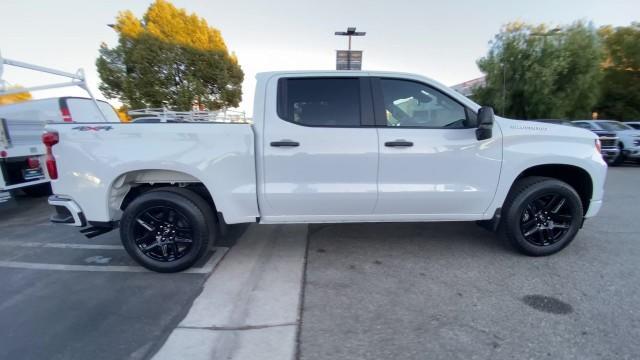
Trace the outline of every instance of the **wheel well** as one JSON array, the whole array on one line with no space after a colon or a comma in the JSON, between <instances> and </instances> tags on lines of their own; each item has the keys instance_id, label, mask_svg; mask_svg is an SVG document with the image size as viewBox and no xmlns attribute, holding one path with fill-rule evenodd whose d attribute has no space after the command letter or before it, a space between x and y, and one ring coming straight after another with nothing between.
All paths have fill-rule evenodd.
<instances>
[{"instance_id":1,"label":"wheel well","mask_svg":"<svg viewBox=\"0 0 640 360\"><path fill-rule=\"evenodd\" d=\"M147 183L137 184L130 189L124 197L120 206L120 210L125 210L126 208L134 199L150 190L168 187L178 187L188 189L198 194L215 210L215 204L209 192L202 183L155 183L153 184Z\"/></svg>"},{"instance_id":2,"label":"wheel well","mask_svg":"<svg viewBox=\"0 0 640 360\"><path fill-rule=\"evenodd\" d=\"M532 167L522 172L516 179L516 181L522 178L532 176L542 176L556 179L565 182L574 188L579 195L583 206L585 215L588 209L593 192L593 183L590 175L582 168L575 166L563 164L546 164Z\"/></svg>"},{"instance_id":3,"label":"wheel well","mask_svg":"<svg viewBox=\"0 0 640 360\"><path fill-rule=\"evenodd\" d=\"M216 213L216 208L211 194L204 184L194 177L185 173L175 171L161 170L139 170L123 174L116 179L112 185L109 195L109 201L111 209L123 211L136 198L147 191L164 187L177 187L186 188L195 192L211 205Z\"/></svg>"}]
</instances>

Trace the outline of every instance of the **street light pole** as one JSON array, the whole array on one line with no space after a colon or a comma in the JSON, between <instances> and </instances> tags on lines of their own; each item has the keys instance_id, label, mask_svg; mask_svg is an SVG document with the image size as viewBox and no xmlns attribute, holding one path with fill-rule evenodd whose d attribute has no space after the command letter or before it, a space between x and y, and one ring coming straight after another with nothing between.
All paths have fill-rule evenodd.
<instances>
[{"instance_id":1,"label":"street light pole","mask_svg":"<svg viewBox=\"0 0 640 360\"><path fill-rule=\"evenodd\" d=\"M505 63L503 59L503 77L502 106L502 111L501 116L506 117L505 111L506 107L506 61Z\"/></svg>"},{"instance_id":2,"label":"street light pole","mask_svg":"<svg viewBox=\"0 0 640 360\"><path fill-rule=\"evenodd\" d=\"M348 69L351 69L351 46L352 36L365 36L367 32L358 32L356 31L356 27L348 27L346 32L344 31L336 31L334 34L337 36L348 36L348 52L347 63Z\"/></svg>"},{"instance_id":3,"label":"street light pole","mask_svg":"<svg viewBox=\"0 0 640 360\"><path fill-rule=\"evenodd\" d=\"M538 36L543 37L543 52L546 47L546 41L547 37L559 35L561 34L561 27L557 27L545 32L532 32L529 36ZM506 66L507 64L504 58L502 61L503 78L502 91L502 116L506 116L505 112L506 110Z\"/></svg>"}]
</instances>

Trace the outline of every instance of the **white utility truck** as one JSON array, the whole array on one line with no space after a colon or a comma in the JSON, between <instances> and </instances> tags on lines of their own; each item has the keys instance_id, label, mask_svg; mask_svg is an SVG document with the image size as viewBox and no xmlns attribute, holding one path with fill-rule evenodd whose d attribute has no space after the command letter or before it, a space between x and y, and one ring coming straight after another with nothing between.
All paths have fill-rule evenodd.
<instances>
[{"instance_id":1,"label":"white utility truck","mask_svg":"<svg viewBox=\"0 0 640 360\"><path fill-rule=\"evenodd\" d=\"M552 254L570 244L586 218L596 215L601 206L607 166L601 157L597 135L584 129L551 124L517 121L494 117L492 108L482 107L449 88L422 76L390 72L319 71L315 72L274 72L258 74L252 124L226 123L176 123L50 124L42 139L50 155L47 161L55 194L48 201L57 210L51 221L84 227L84 233L97 234L119 226L122 241L129 254L142 265L155 271L172 272L189 268L205 251L209 243L219 241L221 230L228 224L256 222L263 224L352 222L478 221L503 235L518 250L533 257Z\"/></svg>"},{"instance_id":2,"label":"white utility truck","mask_svg":"<svg viewBox=\"0 0 640 360\"><path fill-rule=\"evenodd\" d=\"M86 86L84 75L82 69L74 74L0 57L0 95L73 86L78 86L86 90L91 98L73 97L60 97L25 101L6 105L0 105L0 203L7 201L11 198L11 191L20 189L28 195L41 196L50 194L51 190L48 179L44 173L40 161L46 153L41 139L45 124L52 122L116 122L120 120L112 106L103 101L96 100ZM16 89L8 88L2 80L4 65L9 65L69 78L73 81L68 82Z\"/></svg>"}]
</instances>

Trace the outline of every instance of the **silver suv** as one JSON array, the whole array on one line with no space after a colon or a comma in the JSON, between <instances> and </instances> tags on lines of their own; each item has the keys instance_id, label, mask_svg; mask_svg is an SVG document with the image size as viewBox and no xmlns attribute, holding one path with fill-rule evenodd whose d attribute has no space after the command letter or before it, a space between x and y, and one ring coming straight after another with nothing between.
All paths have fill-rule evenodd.
<instances>
[{"instance_id":1,"label":"silver suv","mask_svg":"<svg viewBox=\"0 0 640 360\"><path fill-rule=\"evenodd\" d=\"M640 130L635 129L632 127L620 122L612 120L578 120L572 122L581 127L594 131L605 131L615 133L619 139L618 146L620 150L620 155L613 163L620 163L626 159L638 161L640 160Z\"/></svg>"}]
</instances>

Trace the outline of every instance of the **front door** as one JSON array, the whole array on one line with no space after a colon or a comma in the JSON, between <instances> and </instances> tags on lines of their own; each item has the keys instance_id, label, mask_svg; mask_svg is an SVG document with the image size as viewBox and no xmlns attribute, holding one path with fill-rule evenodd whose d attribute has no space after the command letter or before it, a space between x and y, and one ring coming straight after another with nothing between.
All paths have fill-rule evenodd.
<instances>
[{"instance_id":1,"label":"front door","mask_svg":"<svg viewBox=\"0 0 640 360\"><path fill-rule=\"evenodd\" d=\"M436 219L462 218L454 215L483 214L492 200L496 190L501 166L501 139L498 131L494 131L494 138L478 141L475 134L475 113L453 98L431 86L416 81L381 78L373 81L376 94L376 116L379 127L380 166L379 171L379 197L375 214L396 215L401 214L428 215Z\"/></svg>"},{"instance_id":2,"label":"front door","mask_svg":"<svg viewBox=\"0 0 640 360\"><path fill-rule=\"evenodd\" d=\"M291 77L272 80L270 94L277 94L278 99L267 99L265 112L264 135L262 146L264 159L263 200L261 211L266 219L285 221L317 221L347 218L351 215L373 214L377 195L378 138L376 129L373 125L373 112L368 79L349 77Z\"/></svg>"}]
</instances>

